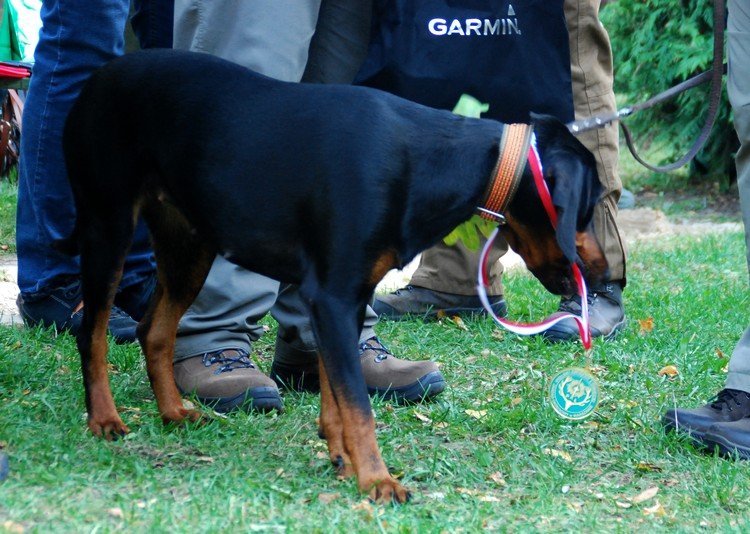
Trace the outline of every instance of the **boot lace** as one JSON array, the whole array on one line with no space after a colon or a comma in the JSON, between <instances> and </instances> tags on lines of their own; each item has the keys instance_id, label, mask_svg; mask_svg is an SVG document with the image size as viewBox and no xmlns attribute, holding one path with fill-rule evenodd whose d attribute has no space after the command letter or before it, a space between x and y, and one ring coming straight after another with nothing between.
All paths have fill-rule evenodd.
<instances>
[{"instance_id":1,"label":"boot lace","mask_svg":"<svg viewBox=\"0 0 750 534\"><path fill-rule=\"evenodd\" d=\"M379 363L387 359L391 354L385 346L375 337L372 337L359 345L359 353L360 357L363 356L365 352L372 351L376 353L374 361Z\"/></svg>"},{"instance_id":2,"label":"boot lace","mask_svg":"<svg viewBox=\"0 0 750 534\"><path fill-rule=\"evenodd\" d=\"M226 349L203 354L203 363L205 367L210 367L217 364L221 366L213 373L217 375L226 372L230 372L237 369L255 368L254 364L250 361L248 352L241 349ZM229 352L238 354L235 356L227 356Z\"/></svg>"},{"instance_id":3,"label":"boot lace","mask_svg":"<svg viewBox=\"0 0 750 534\"><path fill-rule=\"evenodd\" d=\"M710 404L711 407L716 410L721 411L726 407L729 411L733 411L734 408L741 406L750 400L750 394L741 390L727 389L723 389Z\"/></svg>"},{"instance_id":4,"label":"boot lace","mask_svg":"<svg viewBox=\"0 0 750 534\"><path fill-rule=\"evenodd\" d=\"M606 297L614 292L612 284L605 284L589 291L587 294L587 303L590 309L593 306L599 296ZM561 311L577 314L581 313L580 296L575 295L569 298L562 299L558 309Z\"/></svg>"}]
</instances>

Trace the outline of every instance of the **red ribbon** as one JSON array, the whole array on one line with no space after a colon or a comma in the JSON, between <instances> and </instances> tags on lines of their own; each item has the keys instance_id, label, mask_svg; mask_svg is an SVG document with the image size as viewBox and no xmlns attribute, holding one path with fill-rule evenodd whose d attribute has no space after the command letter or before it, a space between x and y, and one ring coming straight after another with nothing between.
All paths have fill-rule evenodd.
<instances>
[{"instance_id":1,"label":"red ribbon","mask_svg":"<svg viewBox=\"0 0 750 534\"><path fill-rule=\"evenodd\" d=\"M571 318L576 321L583 346L587 350L591 349L592 343L589 325L589 319L586 285L577 263L572 263L572 269L581 301L581 316L570 313L560 313L547 320L537 323L519 323L502 319L497 316L492 309L486 292L489 287L488 260L492 245L499 231L497 227L487 241L481 253L478 276L478 294L485 308L492 318L501 326L514 333L522 335L533 335L541 333L563 320ZM540 198L552 225L556 230L557 224L557 215L546 183L543 178L542 165L535 146L535 139L532 140L528 155L528 160Z\"/></svg>"}]
</instances>

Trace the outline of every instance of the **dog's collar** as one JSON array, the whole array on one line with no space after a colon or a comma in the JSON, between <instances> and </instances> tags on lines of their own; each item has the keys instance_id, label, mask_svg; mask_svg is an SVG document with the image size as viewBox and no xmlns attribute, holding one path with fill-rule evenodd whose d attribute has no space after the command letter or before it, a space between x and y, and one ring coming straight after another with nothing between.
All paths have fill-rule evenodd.
<instances>
[{"instance_id":1,"label":"dog's collar","mask_svg":"<svg viewBox=\"0 0 750 534\"><path fill-rule=\"evenodd\" d=\"M533 131L533 126L526 124L507 124L504 129L499 144L499 153L497 162L492 173L492 177L487 189L482 205L477 208L483 218L503 224L505 220L503 213L512 199L517 189L523 173Z\"/></svg>"}]
</instances>

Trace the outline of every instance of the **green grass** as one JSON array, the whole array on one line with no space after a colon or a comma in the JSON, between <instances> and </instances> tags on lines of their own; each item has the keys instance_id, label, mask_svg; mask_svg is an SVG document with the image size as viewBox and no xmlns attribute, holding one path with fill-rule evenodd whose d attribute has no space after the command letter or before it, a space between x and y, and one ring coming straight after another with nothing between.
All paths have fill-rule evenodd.
<instances>
[{"instance_id":1,"label":"green grass","mask_svg":"<svg viewBox=\"0 0 750 534\"><path fill-rule=\"evenodd\" d=\"M0 179L0 253L15 252L15 224L17 187L14 180L13 182L4 179Z\"/></svg>"},{"instance_id":2,"label":"green grass","mask_svg":"<svg viewBox=\"0 0 750 534\"><path fill-rule=\"evenodd\" d=\"M86 433L80 367L73 340L66 335L54 339L45 331L0 329L0 441L11 461L11 476L0 485L0 530L20 525L29 531L155 531L428 532L474 532L484 529L514 532L611 531L746 532L750 525L750 464L704 455L680 438L662 433L658 417L670 405L699 406L722 387L728 356L747 323L748 294L742 235L729 233L636 247L630 255L626 304L631 321L620 339L596 344L593 362L604 395L595 417L575 424L557 417L546 402L548 378L565 367L582 363L577 344L551 345L501 332L488 320L467 321L468 332L450 322L379 323L378 333L399 357L437 359L451 386L437 401L426 405L401 407L376 400L377 434L386 462L416 494L413 502L404 506L369 506L351 481L336 481L315 427L319 399L312 395L286 394L286 412L277 416L236 413L201 427L166 429L160 423L137 346L111 348L112 380L116 401L133 432L126 439L109 444ZM527 274L516 273L506 280L511 317L521 320L538 319L554 309L557 301ZM269 370L274 330L258 344L255 356L262 369ZM630 500L650 487L658 487L658 495L642 504ZM674 380L658 376L658 371L669 363L681 371ZM653 319L653 331L641 332L639 320ZM487 411L479 420L466 410ZM320 499L338 493L328 505ZM658 502L662 507L655 513L647 512Z\"/></svg>"}]
</instances>

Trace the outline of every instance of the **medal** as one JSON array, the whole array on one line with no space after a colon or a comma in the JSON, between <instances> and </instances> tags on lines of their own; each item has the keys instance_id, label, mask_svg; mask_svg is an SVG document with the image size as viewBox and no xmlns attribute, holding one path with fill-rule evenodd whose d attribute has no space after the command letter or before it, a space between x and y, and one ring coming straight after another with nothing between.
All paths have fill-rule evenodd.
<instances>
[{"instance_id":1,"label":"medal","mask_svg":"<svg viewBox=\"0 0 750 534\"><path fill-rule=\"evenodd\" d=\"M568 368L556 374L551 380L548 392L550 403L555 412L562 417L571 420L581 420L592 414L598 405L599 399L599 388L597 380L588 370L581 368Z\"/></svg>"}]
</instances>

